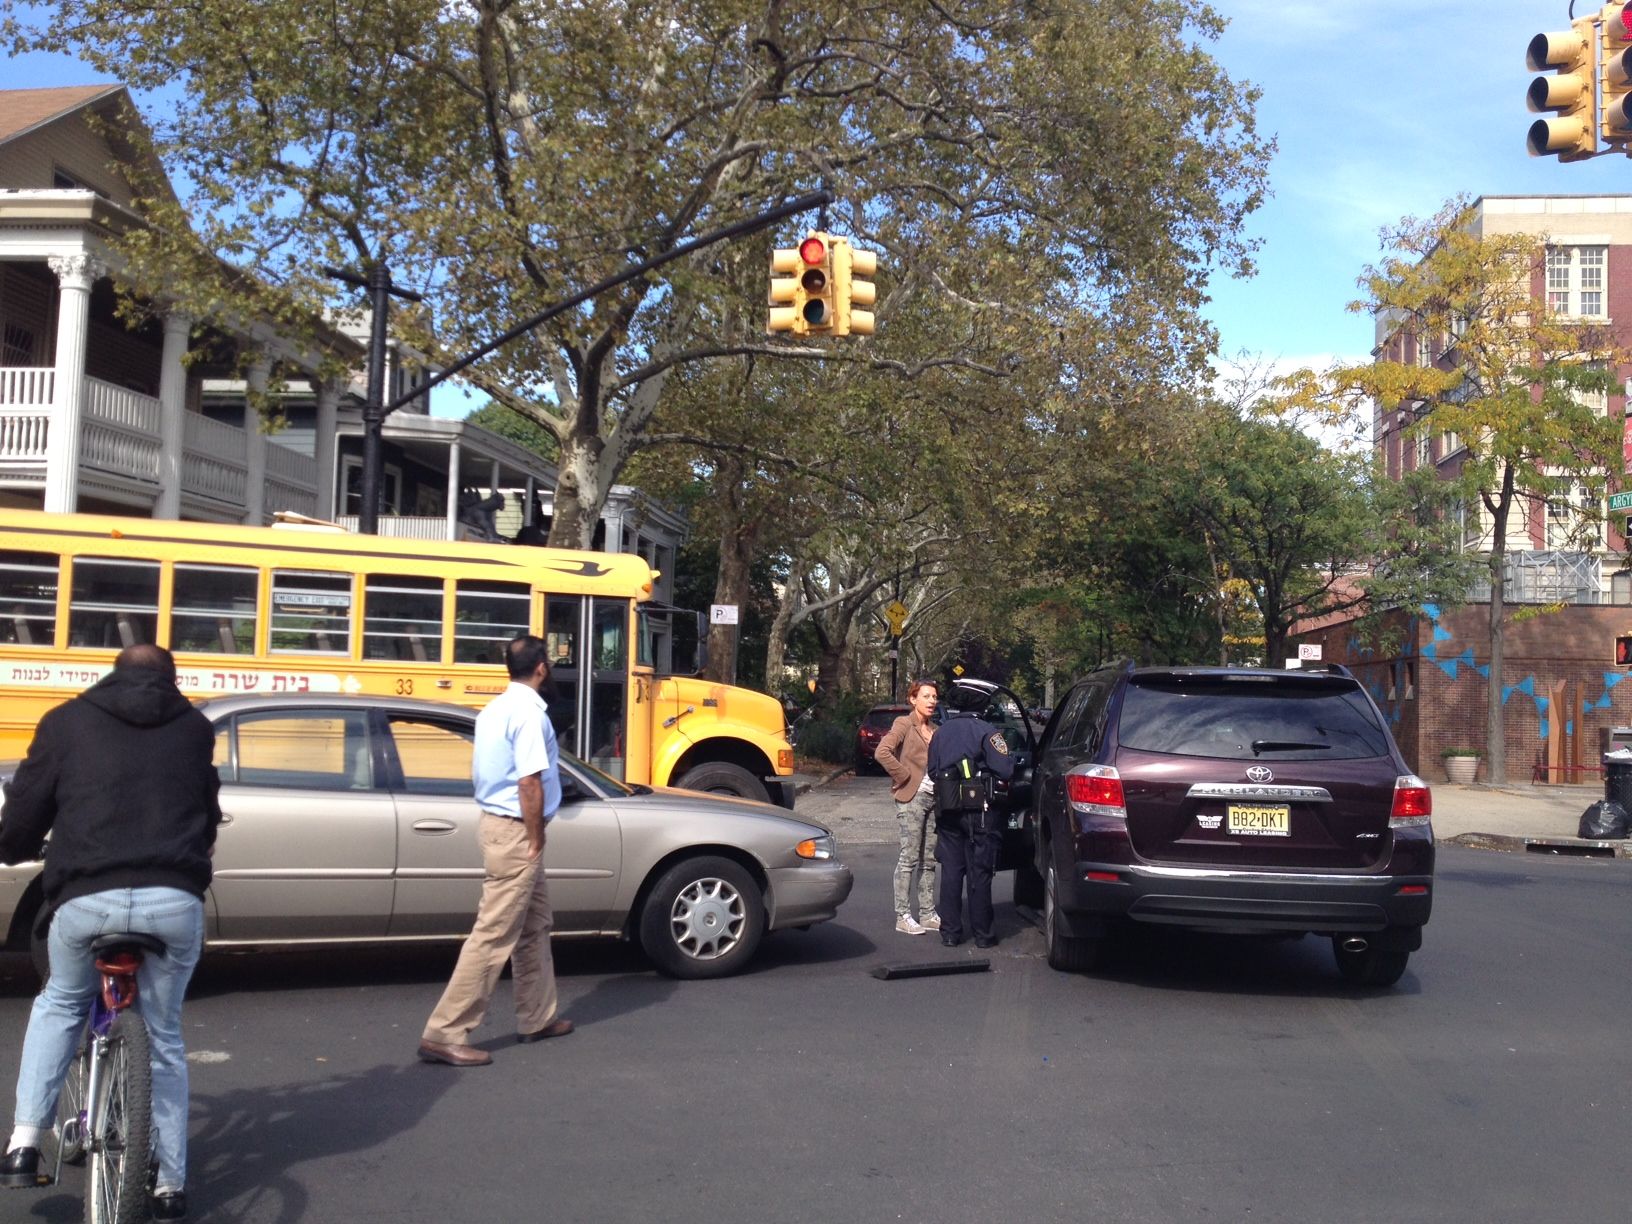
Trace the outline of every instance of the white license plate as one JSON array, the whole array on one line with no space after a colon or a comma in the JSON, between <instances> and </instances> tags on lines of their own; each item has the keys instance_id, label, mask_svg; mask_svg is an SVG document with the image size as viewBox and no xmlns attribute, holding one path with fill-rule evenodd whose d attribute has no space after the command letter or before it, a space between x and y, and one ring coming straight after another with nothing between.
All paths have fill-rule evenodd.
<instances>
[{"instance_id":1,"label":"white license plate","mask_svg":"<svg viewBox=\"0 0 1632 1224\"><path fill-rule=\"evenodd\" d=\"M1290 836L1290 806L1285 804L1229 804L1227 811L1227 830L1231 835L1248 836Z\"/></svg>"}]
</instances>

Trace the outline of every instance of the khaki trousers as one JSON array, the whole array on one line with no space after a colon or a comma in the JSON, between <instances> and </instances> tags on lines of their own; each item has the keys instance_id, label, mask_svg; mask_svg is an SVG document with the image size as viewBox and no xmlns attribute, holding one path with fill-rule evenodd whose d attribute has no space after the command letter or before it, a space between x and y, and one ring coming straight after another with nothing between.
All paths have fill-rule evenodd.
<instances>
[{"instance_id":1,"label":"khaki trousers","mask_svg":"<svg viewBox=\"0 0 1632 1224\"><path fill-rule=\"evenodd\" d=\"M550 942L553 919L542 858L530 861L524 822L484 813L478 825L486 878L474 927L464 944L450 980L423 1033L423 1040L459 1046L481 1024L506 960L513 963L513 988L517 1033L537 1032L556 1017L558 999Z\"/></svg>"}]
</instances>

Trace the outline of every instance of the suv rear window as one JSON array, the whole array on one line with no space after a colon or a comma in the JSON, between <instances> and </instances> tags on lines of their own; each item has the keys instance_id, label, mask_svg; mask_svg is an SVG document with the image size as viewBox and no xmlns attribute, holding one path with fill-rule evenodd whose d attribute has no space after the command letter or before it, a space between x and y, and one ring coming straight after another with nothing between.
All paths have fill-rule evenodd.
<instances>
[{"instance_id":1,"label":"suv rear window","mask_svg":"<svg viewBox=\"0 0 1632 1224\"><path fill-rule=\"evenodd\" d=\"M875 709L868 712L865 719L865 725L870 728L881 730L888 730L899 715L904 712L891 709Z\"/></svg>"},{"instance_id":2,"label":"suv rear window","mask_svg":"<svg viewBox=\"0 0 1632 1224\"><path fill-rule=\"evenodd\" d=\"M1326 682L1315 684L1258 679L1244 680L1173 677L1132 678L1125 692L1118 725L1118 739L1123 747L1143 751L1214 758L1270 761L1356 759L1381 756L1389 753L1389 739L1358 686Z\"/></svg>"}]
</instances>

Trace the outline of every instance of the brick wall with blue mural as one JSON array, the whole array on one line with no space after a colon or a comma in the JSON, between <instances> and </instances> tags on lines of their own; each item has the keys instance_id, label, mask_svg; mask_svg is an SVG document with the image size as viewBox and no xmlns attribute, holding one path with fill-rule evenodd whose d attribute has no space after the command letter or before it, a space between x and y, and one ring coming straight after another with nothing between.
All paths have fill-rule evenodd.
<instances>
[{"instance_id":1,"label":"brick wall with blue mural","mask_svg":"<svg viewBox=\"0 0 1632 1224\"><path fill-rule=\"evenodd\" d=\"M1632 723L1632 670L1614 664L1614 636L1632 632L1632 607L1571 605L1556 609L1509 608L1505 631L1502 688L1508 783L1536 781L1589 783L1598 781L1602 735L1610 728ZM1351 621L1327 625L1293 637L1293 643L1320 643L1324 661L1341 663L1353 670L1382 709L1408 763L1430 781L1442 781L1441 751L1457 746L1484 750L1489 673L1488 606L1479 604L1453 608L1427 607L1417 614L1391 613L1384 618L1382 632L1368 641Z\"/></svg>"}]
</instances>

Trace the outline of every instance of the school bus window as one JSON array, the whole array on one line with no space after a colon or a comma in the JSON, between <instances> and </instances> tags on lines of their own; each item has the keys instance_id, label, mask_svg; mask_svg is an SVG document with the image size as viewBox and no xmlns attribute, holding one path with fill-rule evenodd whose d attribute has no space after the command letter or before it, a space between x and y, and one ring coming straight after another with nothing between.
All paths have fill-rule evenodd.
<instances>
[{"instance_id":1,"label":"school bus window","mask_svg":"<svg viewBox=\"0 0 1632 1224\"><path fill-rule=\"evenodd\" d=\"M317 709L240 715L236 720L238 755L237 781L241 784L329 790L367 790L373 785L366 724L366 710L337 711Z\"/></svg>"},{"instance_id":2,"label":"school bus window","mask_svg":"<svg viewBox=\"0 0 1632 1224\"><path fill-rule=\"evenodd\" d=\"M365 581L363 616L363 658L372 659L441 662L442 580L433 578L394 576L369 576Z\"/></svg>"},{"instance_id":3,"label":"school bus window","mask_svg":"<svg viewBox=\"0 0 1632 1224\"><path fill-rule=\"evenodd\" d=\"M252 654L255 649L258 571L252 568L178 563L174 568L170 644L171 650L228 654Z\"/></svg>"},{"instance_id":4,"label":"school bus window","mask_svg":"<svg viewBox=\"0 0 1632 1224\"><path fill-rule=\"evenodd\" d=\"M455 583L454 663L503 663L505 643L529 631L530 590L527 585L483 580L468 580Z\"/></svg>"},{"instance_id":5,"label":"school bus window","mask_svg":"<svg viewBox=\"0 0 1632 1224\"><path fill-rule=\"evenodd\" d=\"M116 648L156 641L160 567L159 562L108 558L79 557L74 560L69 619L69 647Z\"/></svg>"},{"instance_id":6,"label":"school bus window","mask_svg":"<svg viewBox=\"0 0 1632 1224\"><path fill-rule=\"evenodd\" d=\"M0 644L53 647L60 558L53 554L7 550L0 552Z\"/></svg>"},{"instance_id":7,"label":"school bus window","mask_svg":"<svg viewBox=\"0 0 1632 1224\"><path fill-rule=\"evenodd\" d=\"M352 579L347 574L287 570L274 570L272 577L270 635L269 648L271 653L349 654L352 598Z\"/></svg>"}]
</instances>

